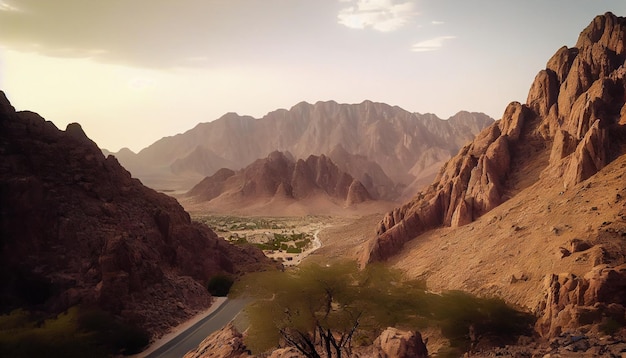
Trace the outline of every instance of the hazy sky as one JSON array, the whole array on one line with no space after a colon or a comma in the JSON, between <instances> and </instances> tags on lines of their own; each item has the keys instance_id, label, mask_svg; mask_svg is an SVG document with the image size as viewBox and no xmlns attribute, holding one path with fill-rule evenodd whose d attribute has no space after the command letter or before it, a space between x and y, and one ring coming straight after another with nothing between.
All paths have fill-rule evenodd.
<instances>
[{"instance_id":1,"label":"hazy sky","mask_svg":"<svg viewBox=\"0 0 626 358\"><path fill-rule=\"evenodd\" d=\"M431 112L445 119L460 110L480 111L499 119L509 101L524 101L535 75L561 45L574 46L579 33L597 15L609 11L626 17L626 0L231 0L0 0L0 86L18 110L34 110L63 130L68 122L80 122L88 135L102 147L114 151L127 146L136 152L162 137L179 133L230 112L260 117L274 109L290 107L301 101L334 100L341 103L359 103L366 99L396 105L413 112Z\"/></svg>"}]
</instances>

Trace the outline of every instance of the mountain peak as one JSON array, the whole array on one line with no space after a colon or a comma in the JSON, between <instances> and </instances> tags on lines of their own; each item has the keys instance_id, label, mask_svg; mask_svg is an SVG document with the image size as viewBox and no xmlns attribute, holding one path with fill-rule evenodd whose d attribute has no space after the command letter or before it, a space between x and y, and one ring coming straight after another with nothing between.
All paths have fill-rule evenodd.
<instances>
[{"instance_id":1,"label":"mountain peak","mask_svg":"<svg viewBox=\"0 0 626 358\"><path fill-rule=\"evenodd\" d=\"M386 215L379 224L377 241L369 259L390 257L402 247L401 242L411 239L423 231L442 225L463 225L476 219L545 176L560 180L566 189L592 176L619 155L623 154L626 143L621 124L626 122L626 72L625 65L626 19L608 13L595 18L581 34L576 49L560 48L548 62L546 69L539 72L529 91L527 104L513 102L507 106L502 119L481 132L472 143L461 149L458 154L444 165L434 183L410 202Z\"/></svg>"},{"instance_id":2,"label":"mountain peak","mask_svg":"<svg viewBox=\"0 0 626 358\"><path fill-rule=\"evenodd\" d=\"M604 47L613 51L618 55L623 55L626 51L624 40L625 34L624 25L626 21L625 17L619 17L610 12L604 13L606 14L596 16L587 28L582 31L579 37L575 47L581 49L591 46L595 44Z\"/></svg>"}]
</instances>

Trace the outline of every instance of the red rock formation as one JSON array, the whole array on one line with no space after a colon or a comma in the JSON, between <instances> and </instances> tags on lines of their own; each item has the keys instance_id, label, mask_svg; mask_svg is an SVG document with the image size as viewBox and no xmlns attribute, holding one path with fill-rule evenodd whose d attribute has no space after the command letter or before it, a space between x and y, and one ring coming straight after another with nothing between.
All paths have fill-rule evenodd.
<instances>
[{"instance_id":1,"label":"red rock formation","mask_svg":"<svg viewBox=\"0 0 626 358\"><path fill-rule=\"evenodd\" d=\"M6 309L23 306L58 312L77 304L94 304L141 326L157 335L209 304L210 297L204 285L216 273L237 274L244 271L267 267L269 262L259 250L234 246L219 238L207 226L191 222L190 217L174 199L145 187L122 167L113 156L105 158L97 145L88 138L78 124L70 124L64 132L32 112L15 112L4 95L0 92L0 275L0 306Z\"/></svg>"},{"instance_id":2,"label":"red rock formation","mask_svg":"<svg viewBox=\"0 0 626 358\"><path fill-rule=\"evenodd\" d=\"M207 201L212 199L220 195L224 189L227 179L235 175L235 172L231 170L226 168L222 168L215 173L211 176L204 179L188 192L188 195L198 197L199 200Z\"/></svg>"},{"instance_id":3,"label":"red rock formation","mask_svg":"<svg viewBox=\"0 0 626 358\"><path fill-rule=\"evenodd\" d=\"M225 167L235 170L241 169L277 150L290 152L298 158L324 154L332 157L331 152L340 145L350 156L360 156L351 160L359 166L341 169L371 188L363 179L361 165L372 166L373 162L384 173L371 173L382 198L386 195L399 194L394 188L396 184L408 184L422 175L418 168L414 169L415 164L420 161L424 162L424 168L441 161L438 157L434 163L426 153L431 149L445 154L445 160L469 141L483 128L494 121L482 113L460 112L447 120L442 120L431 114L410 113L398 107L368 101L358 104L340 104L330 101L312 104L302 102L288 110L282 109L271 112L259 119L230 113L214 121L200 124L187 132L159 140L132 157L125 155L119 160L137 177L153 186L165 182L169 184L175 177L169 168L176 174L185 175L192 173L203 176L212 175L218 168ZM426 175L429 181L434 177L429 171Z\"/></svg>"},{"instance_id":4,"label":"red rock formation","mask_svg":"<svg viewBox=\"0 0 626 358\"><path fill-rule=\"evenodd\" d=\"M243 342L243 335L237 331L231 323L230 323L222 329L215 332L210 335L200 343L198 347L188 352L183 358L234 358L253 357L246 351L248 351Z\"/></svg>"},{"instance_id":5,"label":"red rock formation","mask_svg":"<svg viewBox=\"0 0 626 358\"><path fill-rule=\"evenodd\" d=\"M354 347L348 356L358 358L424 358L428 357L428 351L420 333L411 331L404 331L389 326L377 337L372 345ZM220 330L215 332L202 341L197 348L187 353L183 358L254 358L255 356L249 354L247 349L243 342L242 334L235 329L231 323ZM267 352L261 356L270 358L304 358L303 353L292 347L274 349L268 356Z\"/></svg>"},{"instance_id":6,"label":"red rock formation","mask_svg":"<svg viewBox=\"0 0 626 358\"><path fill-rule=\"evenodd\" d=\"M612 268L605 265L600 265L595 267L582 278L571 274L552 275L547 277L545 283L546 297L537 310L540 318L536 324L537 331L544 336L553 337L569 329L594 323L600 323L607 318L611 318L619 322L626 319L626 264Z\"/></svg>"},{"instance_id":7,"label":"red rock formation","mask_svg":"<svg viewBox=\"0 0 626 358\"><path fill-rule=\"evenodd\" d=\"M235 197L239 200L253 201L257 199L263 200L277 196L298 200L321 195L340 200L350 205L372 199L366 188L360 182L338 168L331 159L324 155L318 156L311 155L305 160L300 159L295 162L280 152L272 152L266 159L259 159L249 166L237 172L223 169L219 173L205 179L188 192L187 196L199 201L209 201L222 195Z\"/></svg>"},{"instance_id":8,"label":"red rock formation","mask_svg":"<svg viewBox=\"0 0 626 358\"><path fill-rule=\"evenodd\" d=\"M502 203L510 196L535 182L539 178L538 171L543 169L543 175L552 175L567 188L592 176L625 150L626 130L623 126L626 112L626 19L608 13L598 17L581 33L575 48L563 47L549 60L545 69L539 72L531 86L526 105L514 102L507 107L501 120L481 132L472 143L461 149L458 154L445 164L433 184L406 204L385 215L377 227L378 237L363 258L363 263L387 258L400 250L405 242L427 230L442 225L462 225L468 223Z\"/></svg>"},{"instance_id":9,"label":"red rock formation","mask_svg":"<svg viewBox=\"0 0 626 358\"><path fill-rule=\"evenodd\" d=\"M406 331L402 331L392 327L389 327L378 336L374 343L374 347L380 351L378 355L379 356L390 358L424 358L428 357L428 352L426 346L422 340L422 335L418 332Z\"/></svg>"}]
</instances>

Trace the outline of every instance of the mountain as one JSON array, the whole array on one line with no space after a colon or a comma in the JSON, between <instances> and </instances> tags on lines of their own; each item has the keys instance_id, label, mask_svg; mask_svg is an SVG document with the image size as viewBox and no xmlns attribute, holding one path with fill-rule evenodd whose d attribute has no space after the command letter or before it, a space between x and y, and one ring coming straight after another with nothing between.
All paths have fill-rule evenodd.
<instances>
[{"instance_id":1,"label":"mountain","mask_svg":"<svg viewBox=\"0 0 626 358\"><path fill-rule=\"evenodd\" d=\"M462 289L486 295L497 295L533 311L539 318L536 329L541 334L552 338L567 329L592 322L605 322L608 316L623 322L626 282L626 247L622 238L626 230L623 176L626 159L626 19L608 13L594 19L580 35L575 47L559 49L535 78L525 104L514 102L508 105L501 120L488 127L443 166L433 183L408 202L386 214L378 224L377 233L363 253L362 262L389 260L426 280L432 289Z\"/></svg>"},{"instance_id":2,"label":"mountain","mask_svg":"<svg viewBox=\"0 0 626 358\"><path fill-rule=\"evenodd\" d=\"M376 162L369 160L364 156L356 154L350 154L340 145L338 145L327 155L338 167L342 171L352 175L361 182L374 199L392 200L398 197L401 189L404 186L396 184L387 176L382 168Z\"/></svg>"},{"instance_id":3,"label":"mountain","mask_svg":"<svg viewBox=\"0 0 626 358\"><path fill-rule=\"evenodd\" d=\"M229 244L204 225L191 222L190 217L174 199L144 186L119 164L114 156L104 157L97 145L87 137L78 123L69 124L64 132L33 112L16 112L0 91L0 278L0 305L3 314L18 307L56 314L76 305L96 306L143 328L153 336L157 336L209 305L211 300L205 284L216 274L234 275L271 266L269 260L257 249Z\"/></svg>"},{"instance_id":4,"label":"mountain","mask_svg":"<svg viewBox=\"0 0 626 358\"><path fill-rule=\"evenodd\" d=\"M483 128L494 121L482 113L460 112L447 120L442 120L431 114L410 113L398 107L368 101L358 104L341 104L330 101L311 104L302 101L289 110L281 109L269 113L260 119L229 113L212 122L202 123L187 132L164 138L141 150L133 159L126 156L118 158L134 175L152 187L162 187L164 179L171 182L176 173L180 177L195 173L203 176L209 176L222 167L238 170L275 151L290 152L297 158L305 159L310 155L329 155L332 151L339 147L349 154L377 164L394 184L409 184L422 175L414 166L420 160L424 161L426 166L433 164L431 157L421 158L424 152L434 149L447 154L446 159L468 142ZM382 195L400 192L396 187L385 188L374 180L374 185L383 191ZM358 165L355 172L347 172L354 177L362 178ZM437 164L441 161L437 156Z\"/></svg>"},{"instance_id":5,"label":"mountain","mask_svg":"<svg viewBox=\"0 0 626 358\"><path fill-rule=\"evenodd\" d=\"M189 200L213 210L223 209L242 210L248 207L274 207L273 211L277 212L298 202L309 203L315 202L317 206L344 207L362 203L371 200L371 196L362 183L343 171L329 158L324 155L318 156L311 155L305 160L295 160L290 155L276 151L265 158L257 160L245 168L236 172L225 168L221 169L213 175L204 179L190 190L186 195ZM290 208L282 214L288 215L294 208Z\"/></svg>"}]
</instances>

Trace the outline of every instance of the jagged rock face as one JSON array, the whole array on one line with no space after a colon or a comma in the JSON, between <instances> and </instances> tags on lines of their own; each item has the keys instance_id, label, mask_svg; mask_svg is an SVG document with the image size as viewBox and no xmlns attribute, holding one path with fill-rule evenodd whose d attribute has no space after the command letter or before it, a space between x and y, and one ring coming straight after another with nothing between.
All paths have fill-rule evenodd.
<instances>
[{"instance_id":1,"label":"jagged rock face","mask_svg":"<svg viewBox=\"0 0 626 358\"><path fill-rule=\"evenodd\" d=\"M398 197L401 187L386 175L383 169L375 162L362 155L348 153L342 145L337 145L327 156L337 165L340 170L351 175L362 184L366 188L368 193L375 199L392 200Z\"/></svg>"},{"instance_id":2,"label":"jagged rock face","mask_svg":"<svg viewBox=\"0 0 626 358\"><path fill-rule=\"evenodd\" d=\"M174 199L145 187L122 167L113 156L105 158L98 147L87 137L78 124L70 124L64 132L32 112L16 112L0 91L0 278L0 305L5 309L24 306L59 312L77 304L94 304L138 324L157 335L209 304L210 298L204 285L212 275L219 273L236 273L268 266L269 262L260 251L231 245L219 238L206 226L191 222L190 217Z\"/></svg>"},{"instance_id":3,"label":"jagged rock face","mask_svg":"<svg viewBox=\"0 0 626 358\"><path fill-rule=\"evenodd\" d=\"M197 201L209 201L220 196L229 196L246 201L258 199L263 200L270 198L279 197L297 200L323 195L336 199L351 205L371 200L371 196L363 184L338 168L331 159L323 155L319 156L310 156L305 160L300 159L295 162L280 151L270 153L267 158L258 160L249 166L237 172L226 169L221 170L213 176L206 178L188 192L187 196Z\"/></svg>"},{"instance_id":4,"label":"jagged rock face","mask_svg":"<svg viewBox=\"0 0 626 358\"><path fill-rule=\"evenodd\" d=\"M622 265L615 267L609 267L605 265L600 265L595 267L582 278L572 274L549 275L545 280L546 297L537 310L543 314L536 324L537 331L544 336L554 337L567 330L592 323L601 323L604 319L609 318L621 322L626 319L626 265Z\"/></svg>"},{"instance_id":5,"label":"jagged rock face","mask_svg":"<svg viewBox=\"0 0 626 358\"><path fill-rule=\"evenodd\" d=\"M215 198L221 194L225 188L226 182L229 178L235 175L235 172L231 170L226 168L222 168L215 173L211 176L204 179L190 190L187 195L196 197L200 200L207 201L211 200Z\"/></svg>"},{"instance_id":6,"label":"jagged rock face","mask_svg":"<svg viewBox=\"0 0 626 358\"><path fill-rule=\"evenodd\" d=\"M171 179L173 172L161 170L169 168L180 175L196 172L203 176L212 175L218 168L225 167L235 170L241 169L277 150L291 152L296 158L306 158L310 155L326 155L335 158L331 153L339 146L351 156L361 156L350 160L353 165L342 167L343 171L360 180L370 189L363 179L362 164L371 167L373 162L381 168L383 175L376 173L372 178L380 193L370 193L386 199L388 195L399 194L394 188L397 183L408 184L421 175L416 171L410 172L416 162L423 160L426 166L433 164L428 156L423 158L424 153L430 149L436 149L446 154L447 159L484 127L492 123L492 119L481 113L460 112L446 121L429 114L414 114L397 107L369 101L351 105L330 101L311 104L302 102L287 110L282 109L271 112L259 119L230 113L212 122L200 124L185 133L161 139L138 153L134 158L125 157L120 162L128 167L132 174L146 182L155 180L157 174ZM391 178L392 184L386 183L386 178ZM427 177L432 180L432 173L428 172Z\"/></svg>"},{"instance_id":7,"label":"jagged rock face","mask_svg":"<svg viewBox=\"0 0 626 358\"><path fill-rule=\"evenodd\" d=\"M237 331L231 323L230 323L222 329L213 333L201 342L197 348L185 354L184 358L234 358L251 357L246 348L243 342L243 335Z\"/></svg>"},{"instance_id":8,"label":"jagged rock face","mask_svg":"<svg viewBox=\"0 0 626 358\"><path fill-rule=\"evenodd\" d=\"M608 13L598 17L581 33L575 48L563 47L549 60L545 69L539 72L531 87L526 104L514 102L507 107L501 120L481 132L472 143L461 149L458 154L445 164L432 185L409 202L385 215L377 227L378 236L362 258L364 263L387 258L400 250L405 242L427 230L442 225L452 226L467 224L499 205L511 195L533 184L539 177L539 171L563 182L564 188L570 187L595 174L624 151L626 130L623 126L626 112L626 19Z\"/></svg>"}]
</instances>

